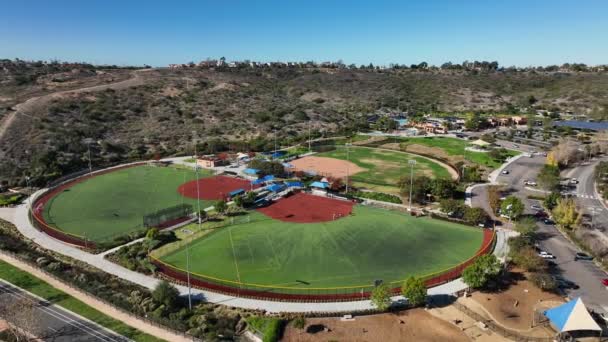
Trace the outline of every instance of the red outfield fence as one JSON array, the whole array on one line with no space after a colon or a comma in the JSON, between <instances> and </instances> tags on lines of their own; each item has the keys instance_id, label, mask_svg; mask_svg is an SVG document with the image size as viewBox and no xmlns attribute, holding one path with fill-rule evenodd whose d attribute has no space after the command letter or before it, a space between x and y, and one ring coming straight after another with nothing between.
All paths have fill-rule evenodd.
<instances>
[{"instance_id":1,"label":"red outfield fence","mask_svg":"<svg viewBox=\"0 0 608 342\"><path fill-rule=\"evenodd\" d=\"M304 302L347 301L368 299L374 286L360 286L325 288L297 288L243 283L190 273L190 282L192 286L213 291L241 297L257 298L281 301ZM464 269L470 265L480 256L491 253L494 247L495 239L495 231L484 228L484 235L482 245L475 255L462 263L450 269L423 276L427 287L437 286L460 277ZM151 262L158 267L161 274L185 285L188 280L188 274L183 270L172 266L154 257L149 256ZM395 294L400 293L403 280L388 283L393 287L391 291Z\"/></svg>"},{"instance_id":2,"label":"red outfield fence","mask_svg":"<svg viewBox=\"0 0 608 342\"><path fill-rule=\"evenodd\" d=\"M89 249L94 249L96 244L86 239L86 237L65 232L49 225L45 220L43 215L45 206L53 197L67 189L87 179L107 173L136 166L148 164L145 162L137 162L131 164L123 165L92 172L76 178L68 180L50 188L43 193L37 196L31 203L30 212L31 220L35 227L44 232L48 235L59 240L70 244Z\"/></svg>"}]
</instances>

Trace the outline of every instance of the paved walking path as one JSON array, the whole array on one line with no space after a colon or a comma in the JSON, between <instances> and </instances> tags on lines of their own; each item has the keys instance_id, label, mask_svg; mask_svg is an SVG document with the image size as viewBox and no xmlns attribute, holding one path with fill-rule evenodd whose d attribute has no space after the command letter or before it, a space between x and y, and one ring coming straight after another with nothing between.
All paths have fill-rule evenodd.
<instances>
[{"instance_id":1,"label":"paved walking path","mask_svg":"<svg viewBox=\"0 0 608 342\"><path fill-rule=\"evenodd\" d=\"M32 198L35 198L43 189L30 197L24 204L13 208L1 208L0 217L14 224L22 234L44 248L48 249L86 263L118 277L148 288L152 289L160 282L157 278L129 270L104 258L103 255L95 255L55 239L36 229L29 220L28 209ZM347 312L372 309L375 308L369 300L360 301L325 303L296 303L272 301L238 297L197 289L192 289L192 295L194 299L241 308L265 310L269 312ZM429 289L429 295L450 294L463 290L468 286L458 279L451 282ZM189 290L186 286L176 285L182 295L187 295ZM403 296L394 296L393 301L404 301ZM503 247L497 246L495 253L505 253L500 249L507 245L505 243Z\"/></svg>"}]
</instances>

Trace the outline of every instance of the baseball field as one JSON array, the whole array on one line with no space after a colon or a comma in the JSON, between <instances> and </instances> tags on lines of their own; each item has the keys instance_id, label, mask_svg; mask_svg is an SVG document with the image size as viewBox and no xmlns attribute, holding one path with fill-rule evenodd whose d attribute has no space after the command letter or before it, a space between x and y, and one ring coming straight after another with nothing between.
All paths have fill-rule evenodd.
<instances>
[{"instance_id":1,"label":"baseball field","mask_svg":"<svg viewBox=\"0 0 608 342\"><path fill-rule=\"evenodd\" d=\"M163 262L181 269L186 269L187 252L190 256L190 272L202 279L218 279L228 282L254 284L276 288L320 288L371 285L375 280L398 281L412 275L420 276L447 269L473 256L481 246L483 238L482 230L453 223L426 218L417 218L397 212L354 205L352 215L329 221L312 223L292 223L270 218L259 212L250 212L250 218L242 223L220 228L190 244L188 252L184 247L161 257Z\"/></svg>"},{"instance_id":2,"label":"baseball field","mask_svg":"<svg viewBox=\"0 0 608 342\"><path fill-rule=\"evenodd\" d=\"M184 203L189 203L195 206L197 200L181 195L178 191L178 186L196 179L194 170L175 167L138 166L119 170L84 180L64 190L50 199L43 208L43 217L47 224L56 227L62 231L84 237L90 241L105 242L120 236L143 229L143 216L157 210ZM199 170L199 177L210 177L211 173L205 170ZM201 200L201 207L205 208L213 203L209 200Z\"/></svg>"}]
</instances>

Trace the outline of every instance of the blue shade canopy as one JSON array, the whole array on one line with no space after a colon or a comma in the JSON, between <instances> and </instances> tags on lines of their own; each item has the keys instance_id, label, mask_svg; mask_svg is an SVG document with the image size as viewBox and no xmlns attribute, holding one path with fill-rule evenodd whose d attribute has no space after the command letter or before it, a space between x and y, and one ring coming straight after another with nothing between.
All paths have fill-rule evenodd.
<instances>
[{"instance_id":1,"label":"blue shade canopy","mask_svg":"<svg viewBox=\"0 0 608 342\"><path fill-rule=\"evenodd\" d=\"M311 187L321 188L324 189L329 188L329 184L326 182L322 182L316 181L310 184Z\"/></svg>"}]
</instances>

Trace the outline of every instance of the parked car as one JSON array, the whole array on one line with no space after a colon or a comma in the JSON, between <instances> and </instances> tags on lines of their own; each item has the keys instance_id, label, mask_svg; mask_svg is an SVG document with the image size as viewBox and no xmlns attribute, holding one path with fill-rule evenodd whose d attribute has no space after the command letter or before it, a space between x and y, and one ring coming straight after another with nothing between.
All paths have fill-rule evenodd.
<instances>
[{"instance_id":1,"label":"parked car","mask_svg":"<svg viewBox=\"0 0 608 342\"><path fill-rule=\"evenodd\" d=\"M602 284L607 287L608 287L608 278L604 279L602 279Z\"/></svg>"},{"instance_id":2,"label":"parked car","mask_svg":"<svg viewBox=\"0 0 608 342\"><path fill-rule=\"evenodd\" d=\"M541 211L543 208L539 205L532 205L531 208L532 210Z\"/></svg>"},{"instance_id":3,"label":"parked car","mask_svg":"<svg viewBox=\"0 0 608 342\"><path fill-rule=\"evenodd\" d=\"M538 218L543 218L548 217L548 214L542 210L537 211L534 215L534 216Z\"/></svg>"},{"instance_id":4,"label":"parked car","mask_svg":"<svg viewBox=\"0 0 608 342\"><path fill-rule=\"evenodd\" d=\"M579 181L575 178L571 178L569 182L570 184L575 185L579 183Z\"/></svg>"},{"instance_id":5,"label":"parked car","mask_svg":"<svg viewBox=\"0 0 608 342\"><path fill-rule=\"evenodd\" d=\"M542 258L547 259L555 259L555 256L545 251L541 251L538 255Z\"/></svg>"},{"instance_id":6,"label":"parked car","mask_svg":"<svg viewBox=\"0 0 608 342\"><path fill-rule=\"evenodd\" d=\"M537 186L537 182L529 180L525 180L524 183L524 185L529 186Z\"/></svg>"},{"instance_id":7,"label":"parked car","mask_svg":"<svg viewBox=\"0 0 608 342\"><path fill-rule=\"evenodd\" d=\"M517 144L513 144L513 147L517 148L521 147Z\"/></svg>"},{"instance_id":8,"label":"parked car","mask_svg":"<svg viewBox=\"0 0 608 342\"><path fill-rule=\"evenodd\" d=\"M507 175L511 172L508 170L503 170L501 173L505 175Z\"/></svg>"},{"instance_id":9,"label":"parked car","mask_svg":"<svg viewBox=\"0 0 608 342\"><path fill-rule=\"evenodd\" d=\"M554 221L548 218L545 218L543 221L543 223L549 225L553 225L554 223Z\"/></svg>"},{"instance_id":10,"label":"parked car","mask_svg":"<svg viewBox=\"0 0 608 342\"><path fill-rule=\"evenodd\" d=\"M581 288L577 284L571 281L558 276L557 278L556 276L556 280L558 287L565 289L576 289L574 290Z\"/></svg>"},{"instance_id":11,"label":"parked car","mask_svg":"<svg viewBox=\"0 0 608 342\"><path fill-rule=\"evenodd\" d=\"M581 252L577 252L575 255L575 260L591 260L594 258L586 254Z\"/></svg>"}]
</instances>

